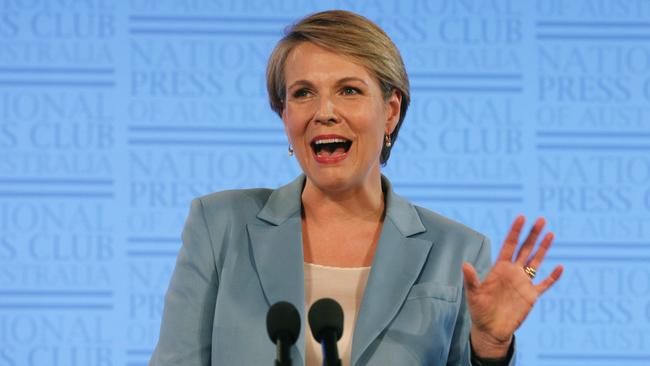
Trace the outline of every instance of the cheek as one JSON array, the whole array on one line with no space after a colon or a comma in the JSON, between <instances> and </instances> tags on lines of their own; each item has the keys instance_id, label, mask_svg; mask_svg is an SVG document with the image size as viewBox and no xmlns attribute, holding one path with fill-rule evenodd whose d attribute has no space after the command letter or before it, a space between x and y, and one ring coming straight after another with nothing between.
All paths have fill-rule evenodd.
<instances>
[{"instance_id":1,"label":"cheek","mask_svg":"<svg viewBox=\"0 0 650 366\"><path fill-rule=\"evenodd\" d=\"M310 114L304 109L306 108L287 107L283 114L283 121L285 126L285 130L290 131L293 133L304 130L306 124L308 123Z\"/></svg>"},{"instance_id":2,"label":"cheek","mask_svg":"<svg viewBox=\"0 0 650 366\"><path fill-rule=\"evenodd\" d=\"M286 111L283 117L284 128L288 136L293 136L299 133L303 129L301 121L296 114L290 111Z\"/></svg>"},{"instance_id":3,"label":"cheek","mask_svg":"<svg viewBox=\"0 0 650 366\"><path fill-rule=\"evenodd\" d=\"M292 145L294 149L299 149L300 147L300 141L301 135L298 129L293 126L285 126L285 134L286 134L290 144Z\"/></svg>"},{"instance_id":4,"label":"cheek","mask_svg":"<svg viewBox=\"0 0 650 366\"><path fill-rule=\"evenodd\" d=\"M377 120L369 120L365 122L365 129L359 132L363 134L362 144L359 146L365 153L369 158L374 159L374 157L379 155L383 147L384 139L384 131Z\"/></svg>"},{"instance_id":5,"label":"cheek","mask_svg":"<svg viewBox=\"0 0 650 366\"><path fill-rule=\"evenodd\" d=\"M359 121L358 128L360 133L361 133L374 143L375 142L379 143L380 139L382 142L386 129L386 125L383 119L381 119L385 117L380 113L375 113L371 114L361 114L355 119Z\"/></svg>"}]
</instances>

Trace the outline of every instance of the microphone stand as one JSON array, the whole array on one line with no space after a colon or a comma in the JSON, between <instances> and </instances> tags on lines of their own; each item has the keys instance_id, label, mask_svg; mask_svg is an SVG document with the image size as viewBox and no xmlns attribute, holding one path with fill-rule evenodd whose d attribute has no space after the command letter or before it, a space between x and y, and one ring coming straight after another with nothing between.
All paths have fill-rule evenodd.
<instances>
[{"instance_id":1,"label":"microphone stand","mask_svg":"<svg viewBox=\"0 0 650 366\"><path fill-rule=\"evenodd\" d=\"M323 362L323 366L341 366L342 364L338 354L337 343L337 339L335 331L331 330L322 333L323 336L321 342L324 357Z\"/></svg>"},{"instance_id":2,"label":"microphone stand","mask_svg":"<svg viewBox=\"0 0 650 366\"><path fill-rule=\"evenodd\" d=\"M290 354L290 348L292 344L287 333L283 332L278 335L278 337L276 345L277 353L275 362L273 366L292 366Z\"/></svg>"}]
</instances>

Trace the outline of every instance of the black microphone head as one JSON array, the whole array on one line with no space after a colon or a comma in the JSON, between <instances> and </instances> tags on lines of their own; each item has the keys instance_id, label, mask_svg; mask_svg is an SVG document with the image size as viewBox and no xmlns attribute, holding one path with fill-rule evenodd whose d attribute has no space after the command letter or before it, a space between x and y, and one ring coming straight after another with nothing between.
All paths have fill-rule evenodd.
<instances>
[{"instance_id":1,"label":"black microphone head","mask_svg":"<svg viewBox=\"0 0 650 366\"><path fill-rule=\"evenodd\" d=\"M323 331L329 329L334 330L337 341L341 338L343 331L344 314L342 309L338 302L330 298L322 298L315 302L311 307L308 314L308 319L314 338L320 343L323 336Z\"/></svg>"},{"instance_id":2,"label":"black microphone head","mask_svg":"<svg viewBox=\"0 0 650 366\"><path fill-rule=\"evenodd\" d=\"M300 316L296 308L290 303L283 300L272 305L268 311L266 321L268 334L273 343L277 343L278 337L283 333L287 334L291 344L295 343L299 335L300 329Z\"/></svg>"}]
</instances>

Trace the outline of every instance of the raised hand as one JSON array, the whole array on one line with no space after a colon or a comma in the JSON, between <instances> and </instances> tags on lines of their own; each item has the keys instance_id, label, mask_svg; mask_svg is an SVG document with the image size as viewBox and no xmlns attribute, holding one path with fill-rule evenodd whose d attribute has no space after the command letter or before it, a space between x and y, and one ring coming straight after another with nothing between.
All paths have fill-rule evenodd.
<instances>
[{"instance_id":1,"label":"raised hand","mask_svg":"<svg viewBox=\"0 0 650 366\"><path fill-rule=\"evenodd\" d=\"M553 239L553 233L546 233L535 251L535 245L546 222L542 217L537 220L515 256L521 231L525 221L522 215L515 219L502 247L495 263L482 283L473 266L467 262L463 264L464 281L468 306L472 321L471 337L474 350L480 357L498 358L506 355L513 334L530 312L537 299L559 279L564 269L561 265L556 266L550 275L537 284L532 283L535 272L541 265Z\"/></svg>"}]
</instances>

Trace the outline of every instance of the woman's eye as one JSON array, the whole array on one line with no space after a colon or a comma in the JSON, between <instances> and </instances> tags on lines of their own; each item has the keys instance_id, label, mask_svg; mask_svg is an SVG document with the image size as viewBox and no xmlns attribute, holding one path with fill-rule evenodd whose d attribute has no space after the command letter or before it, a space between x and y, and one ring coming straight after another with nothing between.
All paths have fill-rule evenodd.
<instances>
[{"instance_id":1,"label":"woman's eye","mask_svg":"<svg viewBox=\"0 0 650 366\"><path fill-rule=\"evenodd\" d=\"M342 90L343 94L348 95L355 95L360 93L359 89L352 87L344 87Z\"/></svg>"},{"instance_id":2,"label":"woman's eye","mask_svg":"<svg viewBox=\"0 0 650 366\"><path fill-rule=\"evenodd\" d=\"M293 97L298 98L306 97L310 95L310 94L309 90L305 89L299 89L293 93Z\"/></svg>"}]
</instances>

